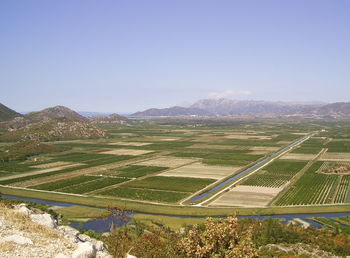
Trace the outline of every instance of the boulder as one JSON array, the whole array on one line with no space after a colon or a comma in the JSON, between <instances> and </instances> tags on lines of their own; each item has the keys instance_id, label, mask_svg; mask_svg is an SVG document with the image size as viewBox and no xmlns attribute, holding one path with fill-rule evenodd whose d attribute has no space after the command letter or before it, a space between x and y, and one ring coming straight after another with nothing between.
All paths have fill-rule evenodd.
<instances>
[{"instance_id":1,"label":"boulder","mask_svg":"<svg viewBox=\"0 0 350 258\"><path fill-rule=\"evenodd\" d=\"M91 243L91 238L87 235L83 234L79 234L77 237L78 240L82 242L85 242L90 241Z\"/></svg>"},{"instance_id":2,"label":"boulder","mask_svg":"<svg viewBox=\"0 0 350 258\"><path fill-rule=\"evenodd\" d=\"M46 226L50 228L56 228L57 226L57 225L56 221L52 218L50 214L32 214L31 213L30 218L34 223L41 225Z\"/></svg>"},{"instance_id":3,"label":"boulder","mask_svg":"<svg viewBox=\"0 0 350 258\"><path fill-rule=\"evenodd\" d=\"M107 248L105 244L101 241L95 241L97 240L93 241L92 241L97 251L102 251L102 252L107 250Z\"/></svg>"},{"instance_id":4,"label":"boulder","mask_svg":"<svg viewBox=\"0 0 350 258\"><path fill-rule=\"evenodd\" d=\"M96 255L96 250L94 245L93 245L89 242L78 243L78 248L73 252L72 257L73 258L94 258Z\"/></svg>"},{"instance_id":5,"label":"boulder","mask_svg":"<svg viewBox=\"0 0 350 258\"><path fill-rule=\"evenodd\" d=\"M29 217L32 213L32 211L26 207L26 204L22 203L18 205L13 206L15 207L14 208L16 211L17 212L24 215L24 216Z\"/></svg>"},{"instance_id":6,"label":"boulder","mask_svg":"<svg viewBox=\"0 0 350 258\"><path fill-rule=\"evenodd\" d=\"M32 240L26 237L24 237L20 235L11 235L6 237L5 237L0 241L3 242L15 242L17 244L24 245L29 244L27 245L31 245L33 244Z\"/></svg>"}]
</instances>

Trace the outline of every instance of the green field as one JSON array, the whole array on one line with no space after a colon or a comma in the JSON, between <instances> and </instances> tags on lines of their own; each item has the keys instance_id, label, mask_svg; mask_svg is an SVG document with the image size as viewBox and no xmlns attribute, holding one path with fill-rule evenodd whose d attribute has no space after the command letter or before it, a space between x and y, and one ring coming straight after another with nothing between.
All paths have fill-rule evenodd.
<instances>
[{"instance_id":1,"label":"green field","mask_svg":"<svg viewBox=\"0 0 350 258\"><path fill-rule=\"evenodd\" d=\"M297 172L305 166L307 162L301 161L289 161L277 160L272 163L257 173L249 177L241 184L244 185L262 186L269 187L280 187L285 184L293 178Z\"/></svg>"},{"instance_id":2,"label":"green field","mask_svg":"<svg viewBox=\"0 0 350 258\"><path fill-rule=\"evenodd\" d=\"M201 189L214 182L216 180L208 179L193 178L173 177L169 177L153 176L155 177L150 177L140 180L131 181L130 183L125 184L126 187L141 188L149 189L164 190L176 191L185 192L195 192Z\"/></svg>"},{"instance_id":3,"label":"green field","mask_svg":"<svg viewBox=\"0 0 350 258\"><path fill-rule=\"evenodd\" d=\"M339 176L335 175L328 175L316 173L323 163L324 162L316 162L310 167L302 177L283 194L276 204L279 205L299 205L322 204L333 203L333 199L338 195L337 187ZM339 201L344 202L344 197Z\"/></svg>"},{"instance_id":4,"label":"green field","mask_svg":"<svg viewBox=\"0 0 350 258\"><path fill-rule=\"evenodd\" d=\"M146 166L132 165L130 166L124 167L119 169L105 172L104 175L112 175L122 177L132 178L136 178L163 171L164 170L168 168L166 167Z\"/></svg>"},{"instance_id":5,"label":"green field","mask_svg":"<svg viewBox=\"0 0 350 258\"><path fill-rule=\"evenodd\" d=\"M67 187L74 185L79 184L98 179L98 177L94 176L77 176L79 177L68 178L70 179L61 180L43 184L37 185L30 188L41 190L46 190L50 191L55 190L62 188Z\"/></svg>"},{"instance_id":6,"label":"green field","mask_svg":"<svg viewBox=\"0 0 350 258\"><path fill-rule=\"evenodd\" d=\"M167 191L151 189L136 188L130 187L119 187L117 188L116 188L99 193L101 195L131 199L140 200L160 202L173 203L175 203L188 196L189 194L187 193L171 191Z\"/></svg>"},{"instance_id":7,"label":"green field","mask_svg":"<svg viewBox=\"0 0 350 258\"><path fill-rule=\"evenodd\" d=\"M121 178L117 178L103 177L95 180L86 182L84 183L73 185L58 189L55 191L70 193L81 194L101 189L105 187L118 184L126 181L129 179Z\"/></svg>"}]
</instances>

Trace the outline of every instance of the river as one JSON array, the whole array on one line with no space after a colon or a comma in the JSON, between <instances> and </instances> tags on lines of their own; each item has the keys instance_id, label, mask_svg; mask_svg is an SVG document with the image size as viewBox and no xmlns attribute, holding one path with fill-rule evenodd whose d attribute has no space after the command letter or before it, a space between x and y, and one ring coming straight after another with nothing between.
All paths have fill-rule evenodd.
<instances>
[{"instance_id":1,"label":"river","mask_svg":"<svg viewBox=\"0 0 350 258\"><path fill-rule=\"evenodd\" d=\"M309 223L313 226L317 228L321 226L320 224L306 218L313 217L320 217L331 218L345 216L350 216L350 212L346 212L344 213L320 213L298 214L275 215L267 216L259 216L255 215L247 216L238 216L238 218L244 218L249 217L255 219L264 219L269 218L280 219L284 220L280 223L287 223L294 218L298 218L303 220ZM116 217L112 216L109 216L105 218L101 218L93 220L86 222L72 222L70 225L75 228L87 230L93 230L100 233L109 231L112 223L116 226L120 226L124 225L130 221L130 219L127 221L123 221ZM20 197L8 195L1 195L2 197L15 200L19 200L28 201L40 204L43 204L51 206L59 206L64 207L77 206L92 207L90 206L73 204L69 203L62 202L58 202L36 199L30 198ZM169 215L149 214L151 215L160 216L164 216L180 218L192 218L187 216L173 216ZM133 212L128 215L135 214L146 214L142 213Z\"/></svg>"}]
</instances>

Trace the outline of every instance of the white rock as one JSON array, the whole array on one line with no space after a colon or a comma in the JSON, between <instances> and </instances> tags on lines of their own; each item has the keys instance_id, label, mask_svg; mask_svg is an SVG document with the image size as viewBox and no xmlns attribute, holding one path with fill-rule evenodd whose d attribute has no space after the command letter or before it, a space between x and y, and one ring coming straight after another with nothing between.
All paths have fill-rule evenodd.
<instances>
[{"instance_id":1,"label":"white rock","mask_svg":"<svg viewBox=\"0 0 350 258\"><path fill-rule=\"evenodd\" d=\"M97 258L113 258L113 256L106 252L98 251L96 255Z\"/></svg>"},{"instance_id":2,"label":"white rock","mask_svg":"<svg viewBox=\"0 0 350 258\"><path fill-rule=\"evenodd\" d=\"M16 209L17 212L22 214L27 217L29 217L32 212L31 210L24 206L22 206Z\"/></svg>"},{"instance_id":3,"label":"white rock","mask_svg":"<svg viewBox=\"0 0 350 258\"><path fill-rule=\"evenodd\" d=\"M126 258L136 258L138 257L128 254L127 253Z\"/></svg>"},{"instance_id":4,"label":"white rock","mask_svg":"<svg viewBox=\"0 0 350 258\"><path fill-rule=\"evenodd\" d=\"M73 252L72 257L73 258L92 258L96 256L96 251L95 246L94 246L89 242L82 242L84 243L79 243L78 248Z\"/></svg>"},{"instance_id":5,"label":"white rock","mask_svg":"<svg viewBox=\"0 0 350 258\"><path fill-rule=\"evenodd\" d=\"M68 258L70 257L64 254L60 253L58 254L53 258Z\"/></svg>"},{"instance_id":6,"label":"white rock","mask_svg":"<svg viewBox=\"0 0 350 258\"><path fill-rule=\"evenodd\" d=\"M51 216L52 215L46 214L32 214L31 213L30 218L34 223L45 226L52 228L56 228L57 227L57 223L56 222Z\"/></svg>"},{"instance_id":7,"label":"white rock","mask_svg":"<svg viewBox=\"0 0 350 258\"><path fill-rule=\"evenodd\" d=\"M84 234L80 234L77 236L78 240L81 240L79 241L84 242L91 241L91 238L88 236Z\"/></svg>"},{"instance_id":8,"label":"white rock","mask_svg":"<svg viewBox=\"0 0 350 258\"><path fill-rule=\"evenodd\" d=\"M102 241L97 241L92 244L94 244L97 251L105 251L107 249L105 245Z\"/></svg>"},{"instance_id":9,"label":"white rock","mask_svg":"<svg viewBox=\"0 0 350 258\"><path fill-rule=\"evenodd\" d=\"M32 240L26 237L25 237L18 235L11 235L6 237L5 237L0 241L3 242L14 242L21 245L29 244L29 245L33 244Z\"/></svg>"},{"instance_id":10,"label":"white rock","mask_svg":"<svg viewBox=\"0 0 350 258\"><path fill-rule=\"evenodd\" d=\"M71 235L76 237L76 236L81 233L77 230L69 226L58 226L57 229L67 235Z\"/></svg>"}]
</instances>

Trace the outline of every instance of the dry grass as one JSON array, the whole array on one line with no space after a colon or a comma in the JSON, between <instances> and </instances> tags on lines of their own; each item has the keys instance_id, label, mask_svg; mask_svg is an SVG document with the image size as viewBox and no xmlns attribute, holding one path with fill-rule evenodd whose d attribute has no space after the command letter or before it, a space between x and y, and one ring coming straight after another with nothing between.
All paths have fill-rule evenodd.
<instances>
[{"instance_id":1,"label":"dry grass","mask_svg":"<svg viewBox=\"0 0 350 258\"><path fill-rule=\"evenodd\" d=\"M129 149L115 149L113 150L112 150L101 152L103 154L123 155L129 155L136 156L145 154L153 152L154 151L149 150L145 150Z\"/></svg>"},{"instance_id":2,"label":"dry grass","mask_svg":"<svg viewBox=\"0 0 350 258\"><path fill-rule=\"evenodd\" d=\"M183 158L169 157L161 157L157 158L141 162L137 163L134 164L136 165L151 166L168 167L172 168L181 166L192 163L198 161L198 159Z\"/></svg>"},{"instance_id":3,"label":"dry grass","mask_svg":"<svg viewBox=\"0 0 350 258\"><path fill-rule=\"evenodd\" d=\"M278 150L279 148L279 147L263 146L252 146L254 147L249 147L250 150L255 151L263 151L265 150L269 152Z\"/></svg>"},{"instance_id":4,"label":"dry grass","mask_svg":"<svg viewBox=\"0 0 350 258\"><path fill-rule=\"evenodd\" d=\"M19 212L8 207L1 203L0 204L0 217L4 218L5 222L6 220L6 225L10 227L13 230L18 230L30 233L38 233L48 238L53 238L58 236L57 232L56 232L52 229L51 228L40 225L34 223L26 216Z\"/></svg>"},{"instance_id":5,"label":"dry grass","mask_svg":"<svg viewBox=\"0 0 350 258\"><path fill-rule=\"evenodd\" d=\"M17 247L15 243L13 242L0 242L0 248L1 252L13 252L15 251Z\"/></svg>"},{"instance_id":6,"label":"dry grass","mask_svg":"<svg viewBox=\"0 0 350 258\"><path fill-rule=\"evenodd\" d=\"M186 147L192 149L192 148L205 149L221 149L223 150L232 149L230 150L234 149L235 146L225 145L216 145L204 144L198 143L200 144L196 144Z\"/></svg>"},{"instance_id":7,"label":"dry grass","mask_svg":"<svg viewBox=\"0 0 350 258\"><path fill-rule=\"evenodd\" d=\"M241 167L231 167L213 166L205 165L198 162L188 165L184 166L171 170L167 171L163 173L159 174L159 176L178 177L185 177L200 178L221 179L241 169Z\"/></svg>"},{"instance_id":8,"label":"dry grass","mask_svg":"<svg viewBox=\"0 0 350 258\"><path fill-rule=\"evenodd\" d=\"M284 160L314 160L312 159L316 158L317 154L306 154L292 153L288 153L286 154L279 158L279 159Z\"/></svg>"},{"instance_id":9,"label":"dry grass","mask_svg":"<svg viewBox=\"0 0 350 258\"><path fill-rule=\"evenodd\" d=\"M271 136L261 135L256 135L240 134L229 134L231 135L226 135L225 138L230 139L246 139L263 140L269 140L273 138Z\"/></svg>"},{"instance_id":10,"label":"dry grass","mask_svg":"<svg viewBox=\"0 0 350 258\"><path fill-rule=\"evenodd\" d=\"M145 142L111 142L113 143L108 143L109 145L113 145L128 146L136 146L136 147L149 145L153 143Z\"/></svg>"},{"instance_id":11,"label":"dry grass","mask_svg":"<svg viewBox=\"0 0 350 258\"><path fill-rule=\"evenodd\" d=\"M71 164L70 162L58 161L56 162L47 163L38 165L30 166L33 168L41 168L43 169L56 167L66 165Z\"/></svg>"}]
</instances>

